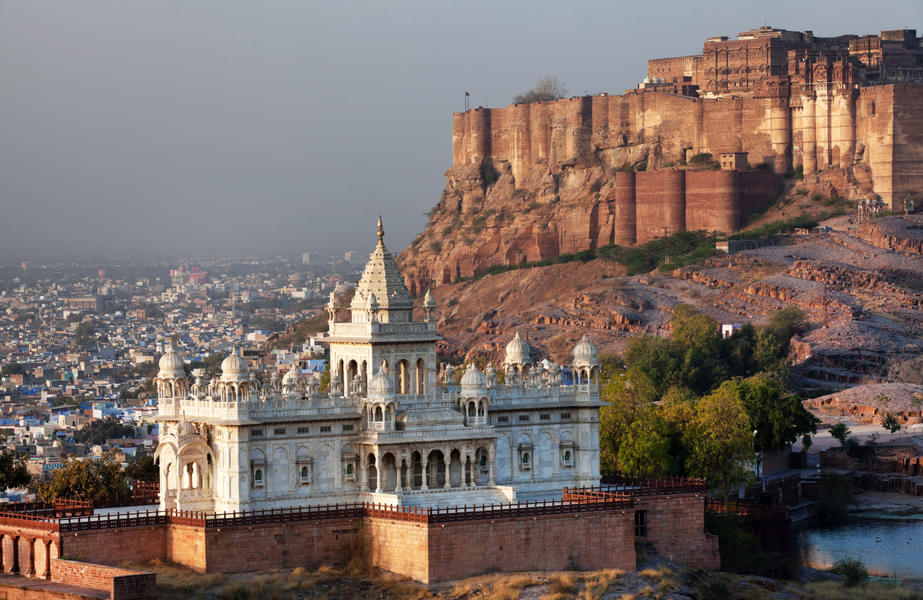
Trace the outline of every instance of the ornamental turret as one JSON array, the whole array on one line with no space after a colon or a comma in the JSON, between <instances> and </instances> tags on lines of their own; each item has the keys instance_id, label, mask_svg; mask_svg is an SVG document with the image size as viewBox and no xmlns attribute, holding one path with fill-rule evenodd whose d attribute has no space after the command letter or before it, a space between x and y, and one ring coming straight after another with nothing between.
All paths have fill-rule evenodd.
<instances>
[{"instance_id":1,"label":"ornamental turret","mask_svg":"<svg viewBox=\"0 0 923 600\"><path fill-rule=\"evenodd\" d=\"M532 365L530 357L530 348L517 331L513 340L508 343L506 347L506 352L503 364L506 375L508 380L513 379L521 381L522 377L527 373Z\"/></svg>"},{"instance_id":2,"label":"ornamental turret","mask_svg":"<svg viewBox=\"0 0 923 600\"><path fill-rule=\"evenodd\" d=\"M576 344L573 350L573 364L576 383L598 383L599 368L598 353L597 348L588 339L585 334L580 341Z\"/></svg>"},{"instance_id":3,"label":"ornamental turret","mask_svg":"<svg viewBox=\"0 0 923 600\"><path fill-rule=\"evenodd\" d=\"M188 385L188 381L185 373L183 360L173 349L170 344L158 363L159 371L157 376L154 380L159 400L165 400L180 399L186 396Z\"/></svg>"}]
</instances>

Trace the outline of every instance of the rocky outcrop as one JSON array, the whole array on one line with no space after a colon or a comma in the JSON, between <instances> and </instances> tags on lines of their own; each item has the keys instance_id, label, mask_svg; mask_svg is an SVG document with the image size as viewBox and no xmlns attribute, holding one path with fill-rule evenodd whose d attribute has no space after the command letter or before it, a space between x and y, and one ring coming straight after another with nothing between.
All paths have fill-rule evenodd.
<instances>
[{"instance_id":1,"label":"rocky outcrop","mask_svg":"<svg viewBox=\"0 0 923 600\"><path fill-rule=\"evenodd\" d=\"M913 255L923 254L923 215L911 215L903 217L887 217L862 223L859 229L859 236L872 245L877 247Z\"/></svg>"}]
</instances>

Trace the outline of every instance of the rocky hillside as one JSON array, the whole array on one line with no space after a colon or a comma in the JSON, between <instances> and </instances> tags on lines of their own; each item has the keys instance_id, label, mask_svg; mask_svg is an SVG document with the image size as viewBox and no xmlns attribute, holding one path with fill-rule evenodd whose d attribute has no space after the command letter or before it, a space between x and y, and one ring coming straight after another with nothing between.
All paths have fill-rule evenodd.
<instances>
[{"instance_id":1,"label":"rocky hillside","mask_svg":"<svg viewBox=\"0 0 923 600\"><path fill-rule=\"evenodd\" d=\"M843 217L826 222L835 229L828 233L782 236L774 246L709 259L704 265L628 277L621 266L601 259L510 271L472 281L438 286L434 292L441 311L440 331L446 338L441 351L449 355L501 358L505 343L519 330L535 350L535 359L545 355L564 363L573 344L586 332L602 352L622 350L629 339L641 333L664 334L673 307L682 302L693 305L721 323L761 322L781 307L795 305L806 311L815 327L793 343L799 375L816 388L906 379L915 369L898 368L915 360L923 350L923 262L912 246L904 252L877 248L875 231L914 232L919 216L878 218L872 227L855 228ZM899 239L892 243L903 248L910 244Z\"/></svg>"}]
</instances>

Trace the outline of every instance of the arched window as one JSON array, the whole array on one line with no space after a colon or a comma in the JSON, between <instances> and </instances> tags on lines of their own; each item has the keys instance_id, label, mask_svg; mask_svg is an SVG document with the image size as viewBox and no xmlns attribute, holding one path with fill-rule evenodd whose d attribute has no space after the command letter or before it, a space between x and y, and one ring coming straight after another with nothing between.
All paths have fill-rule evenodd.
<instances>
[{"instance_id":1,"label":"arched window","mask_svg":"<svg viewBox=\"0 0 923 600\"><path fill-rule=\"evenodd\" d=\"M485 468L487 467L487 458L486 454L481 454L480 459L480 467Z\"/></svg>"},{"instance_id":2,"label":"arched window","mask_svg":"<svg viewBox=\"0 0 923 600\"><path fill-rule=\"evenodd\" d=\"M528 467L530 460L530 456L528 452L524 452L522 456L522 462L524 467Z\"/></svg>"},{"instance_id":3,"label":"arched window","mask_svg":"<svg viewBox=\"0 0 923 600\"><path fill-rule=\"evenodd\" d=\"M263 472L261 468L254 469L254 487L263 487Z\"/></svg>"},{"instance_id":4,"label":"arched window","mask_svg":"<svg viewBox=\"0 0 923 600\"><path fill-rule=\"evenodd\" d=\"M352 476L354 473L353 468L353 464L351 463L347 463L346 470L346 471L347 476Z\"/></svg>"},{"instance_id":5,"label":"arched window","mask_svg":"<svg viewBox=\"0 0 923 600\"><path fill-rule=\"evenodd\" d=\"M308 470L307 466L302 466L301 469L300 476L302 480L306 479L308 475Z\"/></svg>"}]
</instances>

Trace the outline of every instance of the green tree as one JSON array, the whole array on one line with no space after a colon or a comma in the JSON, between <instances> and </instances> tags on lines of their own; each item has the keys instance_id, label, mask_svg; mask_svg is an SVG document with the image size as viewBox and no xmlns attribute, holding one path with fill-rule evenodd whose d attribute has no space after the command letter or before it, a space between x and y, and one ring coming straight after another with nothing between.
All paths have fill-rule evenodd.
<instances>
[{"instance_id":1,"label":"green tree","mask_svg":"<svg viewBox=\"0 0 923 600\"><path fill-rule=\"evenodd\" d=\"M732 485L748 480L752 475L750 467L754 457L749 419L741 401L727 390L721 389L704 397L697 403L694 418L686 432L686 443L690 450L689 465L691 475L703 477L712 485L721 488L726 504Z\"/></svg>"},{"instance_id":2,"label":"green tree","mask_svg":"<svg viewBox=\"0 0 923 600\"><path fill-rule=\"evenodd\" d=\"M156 464L152 455L144 455L135 458L128 463L124 471L126 477L132 481L155 482L159 482L159 466Z\"/></svg>"},{"instance_id":3,"label":"green tree","mask_svg":"<svg viewBox=\"0 0 923 600\"><path fill-rule=\"evenodd\" d=\"M601 390L601 397L606 404L600 409L600 464L602 473L612 474L619 471L618 453L622 440L627 434L634 418L635 404L631 392L627 386L627 376L623 373L617 373L607 379Z\"/></svg>"},{"instance_id":4,"label":"green tree","mask_svg":"<svg viewBox=\"0 0 923 600\"><path fill-rule=\"evenodd\" d=\"M31 477L28 472L24 458L17 454L5 450L0 452L0 492L10 488L22 487L30 483Z\"/></svg>"},{"instance_id":5,"label":"green tree","mask_svg":"<svg viewBox=\"0 0 923 600\"><path fill-rule=\"evenodd\" d=\"M883 420L882 424L884 428L890 432L892 440L893 438L893 434L901 429L901 425L897 417L894 413L888 412Z\"/></svg>"},{"instance_id":6,"label":"green tree","mask_svg":"<svg viewBox=\"0 0 923 600\"><path fill-rule=\"evenodd\" d=\"M94 329L91 323L87 321L84 321L79 324L76 329L72 343L75 348L83 350L88 350L96 344L96 340L94 336Z\"/></svg>"},{"instance_id":7,"label":"green tree","mask_svg":"<svg viewBox=\"0 0 923 600\"><path fill-rule=\"evenodd\" d=\"M16 362L12 362L3 366L2 371L0 371L0 375L5 377L16 374L26 374L26 368L21 364Z\"/></svg>"},{"instance_id":8,"label":"green tree","mask_svg":"<svg viewBox=\"0 0 923 600\"><path fill-rule=\"evenodd\" d=\"M619 471L635 474L650 475L669 472L672 461L670 455L670 441L664 434L666 428L657 407L653 405L648 405L635 411L632 420L620 441L616 457L616 463Z\"/></svg>"},{"instance_id":9,"label":"green tree","mask_svg":"<svg viewBox=\"0 0 923 600\"><path fill-rule=\"evenodd\" d=\"M129 493L128 484L119 464L108 455L94 459L68 459L63 468L57 470L52 480L38 485L38 495L43 502L52 503L58 498L63 498L95 501Z\"/></svg>"},{"instance_id":10,"label":"green tree","mask_svg":"<svg viewBox=\"0 0 923 600\"><path fill-rule=\"evenodd\" d=\"M100 445L111 439L131 438L135 437L135 430L133 426L123 424L112 416L107 418L90 423L75 433L74 438L76 442L83 443Z\"/></svg>"},{"instance_id":11,"label":"green tree","mask_svg":"<svg viewBox=\"0 0 923 600\"><path fill-rule=\"evenodd\" d=\"M816 432L817 419L805 409L799 398L792 394L785 393L777 379L764 375L759 375L746 379L738 379L727 381L720 387L741 400L750 420L750 428L757 432L754 442L757 450L762 451L782 447L796 441L799 436Z\"/></svg>"},{"instance_id":12,"label":"green tree","mask_svg":"<svg viewBox=\"0 0 923 600\"><path fill-rule=\"evenodd\" d=\"M830 427L829 432L832 437L840 442L841 446L846 446L847 440L852 431L843 423L838 423Z\"/></svg>"}]
</instances>

